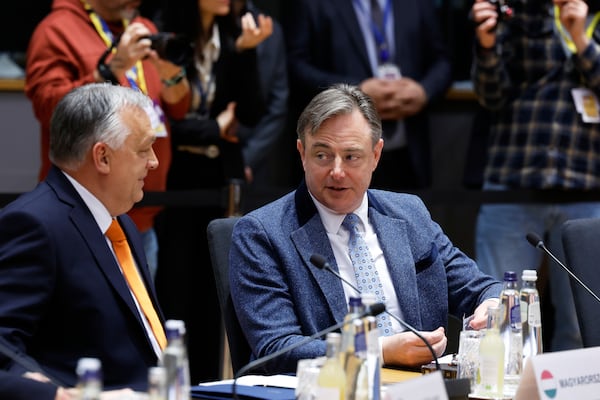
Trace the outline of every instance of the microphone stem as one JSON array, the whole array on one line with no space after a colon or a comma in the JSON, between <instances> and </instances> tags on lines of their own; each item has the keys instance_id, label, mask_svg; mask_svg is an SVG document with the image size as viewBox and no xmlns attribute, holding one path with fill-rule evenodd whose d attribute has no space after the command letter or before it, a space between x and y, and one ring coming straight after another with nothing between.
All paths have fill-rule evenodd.
<instances>
[{"instance_id":1,"label":"microphone stem","mask_svg":"<svg viewBox=\"0 0 600 400\"><path fill-rule=\"evenodd\" d=\"M586 285L574 274L559 260L547 249L543 243L540 243L541 248L560 266L574 279L584 288L599 302L600 302L600 298Z\"/></svg>"}]
</instances>

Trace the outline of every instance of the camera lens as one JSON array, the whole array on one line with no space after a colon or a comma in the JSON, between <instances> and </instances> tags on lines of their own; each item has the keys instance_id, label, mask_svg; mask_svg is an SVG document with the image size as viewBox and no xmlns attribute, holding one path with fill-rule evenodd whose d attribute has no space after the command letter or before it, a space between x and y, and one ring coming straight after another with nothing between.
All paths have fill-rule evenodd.
<instances>
[{"instance_id":1,"label":"camera lens","mask_svg":"<svg viewBox=\"0 0 600 400\"><path fill-rule=\"evenodd\" d=\"M190 42L186 40L184 36L169 32L160 32L155 34L148 36L152 43L150 47L156 51L160 58L167 60L178 65L185 65L192 55L192 48Z\"/></svg>"}]
</instances>

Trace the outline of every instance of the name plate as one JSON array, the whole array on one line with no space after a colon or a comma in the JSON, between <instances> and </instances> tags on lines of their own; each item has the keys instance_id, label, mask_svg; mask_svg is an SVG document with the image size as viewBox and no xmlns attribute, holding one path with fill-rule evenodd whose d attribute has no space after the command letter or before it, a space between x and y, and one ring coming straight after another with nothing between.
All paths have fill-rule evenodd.
<instances>
[{"instance_id":1,"label":"name plate","mask_svg":"<svg viewBox=\"0 0 600 400\"><path fill-rule=\"evenodd\" d=\"M448 400L448 397L441 371L437 371L425 374L420 377L385 386L385 396L382 398L393 400Z\"/></svg>"},{"instance_id":2,"label":"name plate","mask_svg":"<svg viewBox=\"0 0 600 400\"><path fill-rule=\"evenodd\" d=\"M594 400L599 398L600 388L600 365L598 361L600 357L600 347L581 349L540 354L529 359L524 370L520 384L514 400L532 400L536 399L545 400Z\"/></svg>"}]
</instances>

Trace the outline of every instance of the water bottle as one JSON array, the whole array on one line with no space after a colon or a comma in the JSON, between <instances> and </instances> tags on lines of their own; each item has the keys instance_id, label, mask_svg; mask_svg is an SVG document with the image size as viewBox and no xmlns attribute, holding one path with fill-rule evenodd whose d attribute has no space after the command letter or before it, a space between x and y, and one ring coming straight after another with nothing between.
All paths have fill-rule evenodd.
<instances>
[{"instance_id":1,"label":"water bottle","mask_svg":"<svg viewBox=\"0 0 600 400\"><path fill-rule=\"evenodd\" d=\"M341 341L341 334L333 332L327 334L326 341L327 346L326 351L326 359L320 370L317 381L316 400L345 400L346 378L345 371L339 356Z\"/></svg>"},{"instance_id":2,"label":"water bottle","mask_svg":"<svg viewBox=\"0 0 600 400\"><path fill-rule=\"evenodd\" d=\"M354 400L369 400L369 376L367 358L367 341L365 321L362 319L356 319L353 321L354 331L354 356L348 364L348 368L346 371L346 378L353 381L353 391L349 393L351 396L350 398Z\"/></svg>"},{"instance_id":3,"label":"water bottle","mask_svg":"<svg viewBox=\"0 0 600 400\"><path fill-rule=\"evenodd\" d=\"M501 308L500 335L502 338L505 346L504 391L504 395L508 397L513 397L516 392L521 377L523 357L523 342L520 303L520 294L517 285L517 274L513 271L508 271L504 273L504 285L501 294Z\"/></svg>"},{"instance_id":4,"label":"water bottle","mask_svg":"<svg viewBox=\"0 0 600 400\"><path fill-rule=\"evenodd\" d=\"M367 364L368 378L369 400L380 400L381 396L381 365L379 343L380 334L377 322L377 317L370 315L364 318L365 323L367 350ZM364 293L360 296L365 307L369 307L377 302L376 295L372 293Z\"/></svg>"},{"instance_id":5,"label":"water bottle","mask_svg":"<svg viewBox=\"0 0 600 400\"><path fill-rule=\"evenodd\" d=\"M78 382L77 387L80 391L79 400L100 400L100 398L103 387L102 369L100 360L96 358L85 357L79 359L76 368L76 373L78 377Z\"/></svg>"},{"instance_id":6,"label":"water bottle","mask_svg":"<svg viewBox=\"0 0 600 400\"><path fill-rule=\"evenodd\" d=\"M539 294L536 286L537 274L535 270L524 270L522 273L522 286L520 292L520 301L523 339L523 365L525 365L527 358L543 352L542 331L541 311Z\"/></svg>"},{"instance_id":7,"label":"water bottle","mask_svg":"<svg viewBox=\"0 0 600 400\"><path fill-rule=\"evenodd\" d=\"M348 311L344 318L345 324L342 330L342 334L340 350L340 357L345 369L347 354L354 354L354 329L350 321L360 316L363 312L365 308L362 302L361 296L350 296L348 306Z\"/></svg>"},{"instance_id":8,"label":"water bottle","mask_svg":"<svg viewBox=\"0 0 600 400\"><path fill-rule=\"evenodd\" d=\"M505 347L504 342L500 334L500 327L503 311L501 306L488 308L488 319L487 328L480 342L479 349L479 371L477 378L477 386L475 391L477 395L492 398L503 398L504 368Z\"/></svg>"},{"instance_id":9,"label":"water bottle","mask_svg":"<svg viewBox=\"0 0 600 400\"><path fill-rule=\"evenodd\" d=\"M357 332L357 328L362 327L362 335L364 340L364 322L359 318L362 314L364 310L364 306L361 297L349 297L348 311L344 319L346 322L342 330L341 346L340 351L340 359L345 372L346 380L346 384L345 395L347 399L354 399L356 386L356 380L362 360L357 355L356 351L360 349L356 349L357 340L356 336L361 332ZM364 349L366 352L366 344ZM359 346L361 342L359 339Z\"/></svg>"},{"instance_id":10,"label":"water bottle","mask_svg":"<svg viewBox=\"0 0 600 400\"><path fill-rule=\"evenodd\" d=\"M189 400L190 396L190 387L189 364L185 342L185 325L183 321L179 320L167 320L165 324L165 328L167 340L167 345L163 352L162 358L160 364L166 370L167 396L168 400Z\"/></svg>"},{"instance_id":11,"label":"water bottle","mask_svg":"<svg viewBox=\"0 0 600 400\"><path fill-rule=\"evenodd\" d=\"M148 375L148 400L167 400L167 376L166 371L164 367L157 366L149 368Z\"/></svg>"}]
</instances>

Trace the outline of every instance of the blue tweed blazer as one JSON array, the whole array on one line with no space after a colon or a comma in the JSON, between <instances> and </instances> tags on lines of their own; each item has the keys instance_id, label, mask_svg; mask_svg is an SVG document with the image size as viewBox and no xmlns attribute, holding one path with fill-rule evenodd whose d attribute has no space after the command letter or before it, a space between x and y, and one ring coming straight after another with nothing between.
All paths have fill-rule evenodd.
<instances>
[{"instance_id":1,"label":"blue tweed blazer","mask_svg":"<svg viewBox=\"0 0 600 400\"><path fill-rule=\"evenodd\" d=\"M310 257L316 253L324 256L336 271L338 267L324 227L304 182L297 190L242 217L234 227L230 257L230 290L238 318L255 357L265 356L343 320L348 309L341 281L334 275L311 264ZM424 204L417 196L369 189L369 219L378 236L405 321L420 330L433 330L440 326L447 326L448 312L460 317L471 314L484 299L499 296L502 286L500 282L482 273L473 260L457 249L432 219ZM316 340L277 358L265 368L268 373L295 372L297 360L325 355L325 342Z\"/></svg>"}]
</instances>

